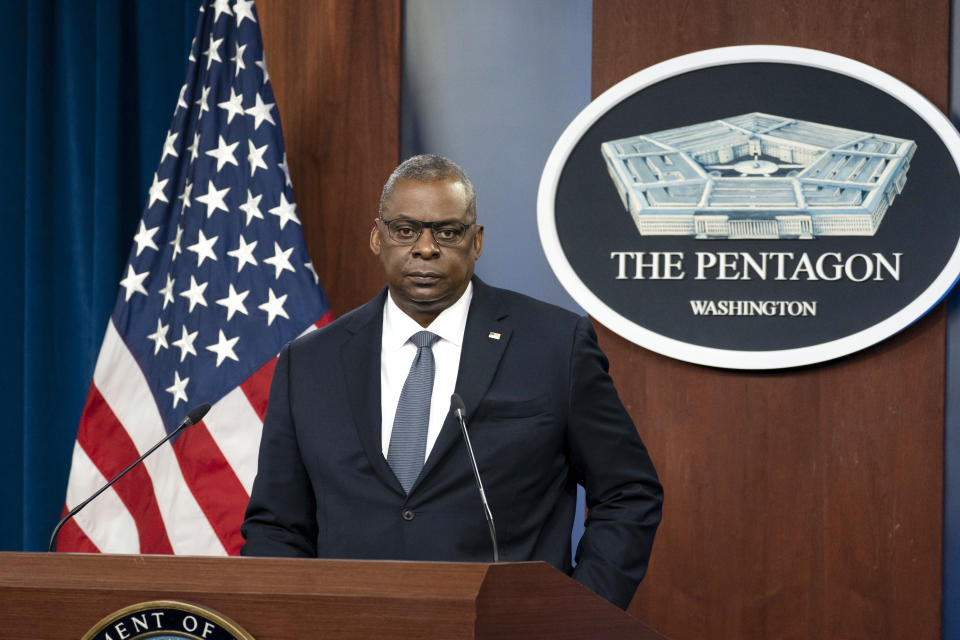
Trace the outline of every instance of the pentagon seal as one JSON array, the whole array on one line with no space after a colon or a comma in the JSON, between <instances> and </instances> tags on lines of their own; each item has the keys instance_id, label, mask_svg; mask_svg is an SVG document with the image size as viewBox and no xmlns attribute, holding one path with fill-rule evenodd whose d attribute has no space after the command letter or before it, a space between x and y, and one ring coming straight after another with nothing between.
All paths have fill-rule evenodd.
<instances>
[{"instance_id":1,"label":"pentagon seal","mask_svg":"<svg viewBox=\"0 0 960 640\"><path fill-rule=\"evenodd\" d=\"M100 620L81 640L134 640L148 638L152 640L181 640L185 638L197 640L256 640L227 617L199 605L176 601L159 600L138 603L112 613Z\"/></svg>"}]
</instances>

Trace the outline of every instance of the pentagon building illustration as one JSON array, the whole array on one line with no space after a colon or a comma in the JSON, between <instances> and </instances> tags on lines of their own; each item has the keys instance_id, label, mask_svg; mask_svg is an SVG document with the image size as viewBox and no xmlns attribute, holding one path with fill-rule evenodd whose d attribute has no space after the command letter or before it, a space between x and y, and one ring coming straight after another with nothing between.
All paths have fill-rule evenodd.
<instances>
[{"instance_id":1,"label":"pentagon building illustration","mask_svg":"<svg viewBox=\"0 0 960 640\"><path fill-rule=\"evenodd\" d=\"M914 141L756 112L602 143L601 150L622 202L642 235L692 235L699 239L809 239L818 236L874 236L886 212L905 185L910 161L917 147Z\"/></svg>"}]
</instances>

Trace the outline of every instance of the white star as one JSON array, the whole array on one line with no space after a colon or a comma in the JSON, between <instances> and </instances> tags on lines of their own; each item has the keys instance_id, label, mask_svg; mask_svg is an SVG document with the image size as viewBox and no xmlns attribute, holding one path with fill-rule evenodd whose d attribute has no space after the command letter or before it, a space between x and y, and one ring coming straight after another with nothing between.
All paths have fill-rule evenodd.
<instances>
[{"instance_id":1,"label":"white star","mask_svg":"<svg viewBox=\"0 0 960 640\"><path fill-rule=\"evenodd\" d=\"M217 172L221 170L224 164L229 163L235 166L239 166L234 154L234 152L240 141L227 145L222 135L218 137L218 147L204 152L209 156L217 158Z\"/></svg>"},{"instance_id":2,"label":"white star","mask_svg":"<svg viewBox=\"0 0 960 640\"><path fill-rule=\"evenodd\" d=\"M166 138L163 148L160 163L162 164L167 156L178 157L178 154L174 146L174 143L179 134L168 132Z\"/></svg>"},{"instance_id":3,"label":"white star","mask_svg":"<svg viewBox=\"0 0 960 640\"><path fill-rule=\"evenodd\" d=\"M176 236L174 240L170 244L174 247L172 256L171 260L174 261L179 254L182 253L181 240L183 232L183 228L180 226L178 226L176 232Z\"/></svg>"},{"instance_id":4,"label":"white star","mask_svg":"<svg viewBox=\"0 0 960 640\"><path fill-rule=\"evenodd\" d=\"M205 236L201 228L198 232L198 239L196 244L187 247L187 250L191 251L197 254L198 263L197 264L198 267L202 265L204 260L208 258L215 262L218 260L212 248L214 244L217 240L219 236L214 236L208 239Z\"/></svg>"},{"instance_id":5,"label":"white star","mask_svg":"<svg viewBox=\"0 0 960 640\"><path fill-rule=\"evenodd\" d=\"M198 355L193 344L199 332L188 332L187 328L183 325L181 338L173 342L173 345L181 350L180 362L183 362L187 355Z\"/></svg>"},{"instance_id":6,"label":"white star","mask_svg":"<svg viewBox=\"0 0 960 640\"><path fill-rule=\"evenodd\" d=\"M263 194L253 197L251 192L248 188L247 193L247 201L238 207L247 214L246 225L250 224L252 218L256 218L263 219L263 216L259 208L259 204Z\"/></svg>"},{"instance_id":7,"label":"white star","mask_svg":"<svg viewBox=\"0 0 960 640\"><path fill-rule=\"evenodd\" d=\"M138 233L135 235L134 240L137 246L136 255L139 256L144 248L149 248L154 250L158 250L158 246L154 242L153 238L159 230L159 226L149 229L146 228L142 219Z\"/></svg>"},{"instance_id":8,"label":"white star","mask_svg":"<svg viewBox=\"0 0 960 640\"><path fill-rule=\"evenodd\" d=\"M273 257L264 259L264 263L273 265L275 269L275 279L278 279L281 273L286 270L293 272L296 272L290 263L289 258L293 251L293 246L285 251L280 248L279 244L275 242L275 253Z\"/></svg>"},{"instance_id":9,"label":"white star","mask_svg":"<svg viewBox=\"0 0 960 640\"><path fill-rule=\"evenodd\" d=\"M281 230L282 230L287 222L290 221L300 224L300 222L296 214L296 204L291 202L286 202L285 194L281 193L279 205L268 210L268 212L278 217Z\"/></svg>"},{"instance_id":10,"label":"white star","mask_svg":"<svg viewBox=\"0 0 960 640\"><path fill-rule=\"evenodd\" d=\"M261 60L255 62L256 65L261 68L264 76L263 80L263 84L269 83L269 75L267 71L265 59L265 52L261 55Z\"/></svg>"},{"instance_id":11,"label":"white star","mask_svg":"<svg viewBox=\"0 0 960 640\"><path fill-rule=\"evenodd\" d=\"M308 269L313 276L315 280L315 284L319 284L319 277L311 261L304 263L304 267Z\"/></svg>"},{"instance_id":12,"label":"white star","mask_svg":"<svg viewBox=\"0 0 960 640\"><path fill-rule=\"evenodd\" d=\"M191 285L189 289L185 290L178 295L180 295L189 299L190 301L189 312L192 312L196 304L206 307L207 305L203 294L208 284L206 282L199 284L196 282L194 276L191 275Z\"/></svg>"},{"instance_id":13,"label":"white star","mask_svg":"<svg viewBox=\"0 0 960 640\"><path fill-rule=\"evenodd\" d=\"M244 110L242 106L242 94L237 95L233 87L230 87L230 98L226 101L217 104L218 107L227 111L227 123L230 123L235 115L244 115Z\"/></svg>"},{"instance_id":14,"label":"white star","mask_svg":"<svg viewBox=\"0 0 960 640\"><path fill-rule=\"evenodd\" d=\"M132 266L128 264L128 271L126 277L120 281L120 285L125 288L125 301L129 301L134 293L140 293L147 296L147 292L143 285L144 280L149 276L149 270L137 275Z\"/></svg>"},{"instance_id":15,"label":"white star","mask_svg":"<svg viewBox=\"0 0 960 640\"><path fill-rule=\"evenodd\" d=\"M196 49L196 37L192 37L190 52L188 58L191 63L196 61L195 53ZM204 12L204 8L201 4L200 11L201 13Z\"/></svg>"},{"instance_id":16,"label":"white star","mask_svg":"<svg viewBox=\"0 0 960 640\"><path fill-rule=\"evenodd\" d=\"M200 136L199 133L194 133L193 143L188 149L190 152L190 158L191 162L195 160L198 156L198 152L199 140Z\"/></svg>"},{"instance_id":17,"label":"white star","mask_svg":"<svg viewBox=\"0 0 960 640\"><path fill-rule=\"evenodd\" d=\"M239 238L239 247L226 253L228 255L238 260L237 270L238 274L247 263L257 267L257 262L253 255L253 250L258 245L258 240L248 244L242 234Z\"/></svg>"},{"instance_id":18,"label":"white star","mask_svg":"<svg viewBox=\"0 0 960 640\"><path fill-rule=\"evenodd\" d=\"M164 193L164 189L169 179L159 180L156 172L153 177L153 182L149 190L149 199L148 208L152 207L157 200L167 203L168 201L167 197Z\"/></svg>"},{"instance_id":19,"label":"white star","mask_svg":"<svg viewBox=\"0 0 960 640\"><path fill-rule=\"evenodd\" d=\"M225 13L228 15L233 15L233 14L228 4L229 0L215 0L213 7L215 11L214 24L218 20L221 14Z\"/></svg>"},{"instance_id":20,"label":"white star","mask_svg":"<svg viewBox=\"0 0 960 640\"><path fill-rule=\"evenodd\" d=\"M230 212L224 201L224 197L229 191L231 187L226 187L221 190L217 190L213 184L212 180L208 180L208 191L204 195L196 197L195 200L204 204L207 208L207 219L211 216L214 211L221 210Z\"/></svg>"},{"instance_id":21,"label":"white star","mask_svg":"<svg viewBox=\"0 0 960 640\"><path fill-rule=\"evenodd\" d=\"M163 297L163 309L165 309L168 303L175 303L173 288L175 283L175 279L171 278L170 274L166 274L166 285L158 291Z\"/></svg>"},{"instance_id":22,"label":"white star","mask_svg":"<svg viewBox=\"0 0 960 640\"><path fill-rule=\"evenodd\" d=\"M217 354L217 361L216 366L219 367L222 363L224 359L229 358L235 361L239 362L239 360L234 352L233 348L239 339L239 335L231 339L227 339L222 329L219 332L219 339L217 344L207 346L206 349Z\"/></svg>"},{"instance_id":23,"label":"white star","mask_svg":"<svg viewBox=\"0 0 960 640\"><path fill-rule=\"evenodd\" d=\"M219 47L223 41L223 38L214 40L213 35L210 33L208 49L204 52L207 57L207 70L209 70L213 62L222 62L218 51Z\"/></svg>"},{"instance_id":24,"label":"white star","mask_svg":"<svg viewBox=\"0 0 960 640\"><path fill-rule=\"evenodd\" d=\"M184 100L185 92L187 87L186 82L181 88L175 110L175 116L180 108L188 108L187 104Z\"/></svg>"},{"instance_id":25,"label":"white star","mask_svg":"<svg viewBox=\"0 0 960 640\"><path fill-rule=\"evenodd\" d=\"M274 107L274 103L264 103L258 92L255 97L255 105L246 109L245 113L254 117L255 121L254 128L256 131L264 120L268 121L272 124L276 124L273 118L270 114L271 109Z\"/></svg>"},{"instance_id":26,"label":"white star","mask_svg":"<svg viewBox=\"0 0 960 640\"><path fill-rule=\"evenodd\" d=\"M278 316L289 319L289 317L283 308L286 299L288 294L278 297L276 297L271 287L268 291L269 298L268 301L258 306L258 309L265 311L268 315L267 325L270 326L275 318Z\"/></svg>"},{"instance_id":27,"label":"white star","mask_svg":"<svg viewBox=\"0 0 960 640\"><path fill-rule=\"evenodd\" d=\"M253 144L252 140L248 140L249 152L247 158L250 168L251 176L252 178L257 168L268 169L267 165L263 160L263 156L269 146L268 144L258 148Z\"/></svg>"},{"instance_id":28,"label":"white star","mask_svg":"<svg viewBox=\"0 0 960 640\"><path fill-rule=\"evenodd\" d=\"M173 385L167 388L165 390L173 395L173 407L175 408L180 400L187 402L188 398L185 392L186 387L189 382L189 377L181 380L178 372L175 371L175 379Z\"/></svg>"},{"instance_id":29,"label":"white star","mask_svg":"<svg viewBox=\"0 0 960 640\"><path fill-rule=\"evenodd\" d=\"M244 301L250 290L244 291L239 293L235 291L234 285L230 283L228 296L224 298L217 300L216 303L226 308L227 316L227 321L231 320L234 313L239 312L245 315L249 315L245 306Z\"/></svg>"},{"instance_id":30,"label":"white star","mask_svg":"<svg viewBox=\"0 0 960 640\"><path fill-rule=\"evenodd\" d=\"M235 78L239 75L240 70L246 69L243 59L243 55L247 45L235 44L235 55L230 59L235 65Z\"/></svg>"},{"instance_id":31,"label":"white star","mask_svg":"<svg viewBox=\"0 0 960 640\"><path fill-rule=\"evenodd\" d=\"M237 23L238 28L242 23L243 19L248 18L255 23L257 22L254 17L252 7L254 4L254 0L237 0L233 8Z\"/></svg>"},{"instance_id":32,"label":"white star","mask_svg":"<svg viewBox=\"0 0 960 640\"><path fill-rule=\"evenodd\" d=\"M163 325L160 319L158 317L156 331L148 336L147 338L154 341L155 346L154 355L158 353L161 348L168 348L169 346L166 335L169 329L169 325Z\"/></svg>"},{"instance_id":33,"label":"white star","mask_svg":"<svg viewBox=\"0 0 960 640\"><path fill-rule=\"evenodd\" d=\"M203 86L202 89L202 94L199 100L197 100L195 104L200 105L200 112L198 116L198 119L202 117L203 113L209 111L208 100L209 95L211 90L209 86Z\"/></svg>"},{"instance_id":34,"label":"white star","mask_svg":"<svg viewBox=\"0 0 960 640\"><path fill-rule=\"evenodd\" d=\"M182 204L181 213L187 208L191 206L190 198L193 186L193 184L188 180L186 180L184 186L183 192L178 197L179 200L182 200Z\"/></svg>"},{"instance_id":35,"label":"white star","mask_svg":"<svg viewBox=\"0 0 960 640\"><path fill-rule=\"evenodd\" d=\"M283 161L278 166L283 170L285 177L285 181L286 185L292 187L292 184L290 176L289 167L287 161L287 156L284 151Z\"/></svg>"}]
</instances>

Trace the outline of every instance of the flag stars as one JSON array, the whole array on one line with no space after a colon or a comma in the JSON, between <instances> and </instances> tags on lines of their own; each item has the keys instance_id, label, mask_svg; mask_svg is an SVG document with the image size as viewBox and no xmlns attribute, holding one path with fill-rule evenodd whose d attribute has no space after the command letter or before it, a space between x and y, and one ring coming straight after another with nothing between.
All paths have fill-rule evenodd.
<instances>
[{"instance_id":1,"label":"flag stars","mask_svg":"<svg viewBox=\"0 0 960 640\"><path fill-rule=\"evenodd\" d=\"M188 149L190 152L190 160L191 162L195 161L199 154L198 150L200 137L199 133L194 133L192 145Z\"/></svg>"},{"instance_id":2,"label":"flag stars","mask_svg":"<svg viewBox=\"0 0 960 640\"><path fill-rule=\"evenodd\" d=\"M253 256L253 251L259 241L254 241L248 244L242 234L239 238L239 244L237 248L227 252L227 255L234 258L238 261L237 268L237 273L241 272L243 267L247 264L257 266L257 261Z\"/></svg>"},{"instance_id":3,"label":"flag stars","mask_svg":"<svg viewBox=\"0 0 960 640\"><path fill-rule=\"evenodd\" d=\"M230 87L230 98L227 100L216 105L227 112L227 124L231 123L235 115L244 115L244 109L242 105L242 94L237 95L233 87Z\"/></svg>"},{"instance_id":4,"label":"flag stars","mask_svg":"<svg viewBox=\"0 0 960 640\"><path fill-rule=\"evenodd\" d=\"M158 293L163 297L163 303L162 308L165 309L169 303L175 303L174 293L173 290L175 283L175 279L170 276L170 274L166 274L166 283L164 287L160 289Z\"/></svg>"},{"instance_id":5,"label":"flag stars","mask_svg":"<svg viewBox=\"0 0 960 640\"><path fill-rule=\"evenodd\" d=\"M175 261L177 256L182 252L181 243L183 231L183 227L178 226L176 230L176 235L174 240L169 243L173 246L173 252L172 256L171 261Z\"/></svg>"},{"instance_id":6,"label":"flag stars","mask_svg":"<svg viewBox=\"0 0 960 640\"><path fill-rule=\"evenodd\" d=\"M173 407L175 408L180 401L188 402L188 398L185 391L186 387L189 382L189 377L185 378L181 380L178 372L174 371L174 382L172 386L166 388L167 392L172 394Z\"/></svg>"},{"instance_id":7,"label":"flag stars","mask_svg":"<svg viewBox=\"0 0 960 640\"><path fill-rule=\"evenodd\" d=\"M166 335L169 329L169 325L163 325L159 317L157 320L157 327L156 331L148 336L148 339L154 341L154 356L158 353L161 348L168 348L169 346Z\"/></svg>"},{"instance_id":8,"label":"flag stars","mask_svg":"<svg viewBox=\"0 0 960 640\"><path fill-rule=\"evenodd\" d=\"M218 239L218 236L206 237L202 229L198 230L198 239L196 243L187 247L187 250L197 254L197 266L199 267L203 264L204 260L208 258L215 262L218 260L213 250L213 246Z\"/></svg>"},{"instance_id":9,"label":"flag stars","mask_svg":"<svg viewBox=\"0 0 960 640\"><path fill-rule=\"evenodd\" d=\"M234 351L234 347L239 340L239 336L228 339L221 328L219 331L219 338L217 343L206 347L206 349L216 354L217 358L216 367L220 366L227 357L239 363L239 360Z\"/></svg>"},{"instance_id":10,"label":"flag stars","mask_svg":"<svg viewBox=\"0 0 960 640\"><path fill-rule=\"evenodd\" d=\"M268 290L268 301L258 306L258 309L265 311L268 316L267 325L270 326L277 316L290 319L283 307L288 295L287 293L277 298L271 287Z\"/></svg>"},{"instance_id":11,"label":"flag stars","mask_svg":"<svg viewBox=\"0 0 960 640\"><path fill-rule=\"evenodd\" d=\"M173 132L168 132L163 147L160 163L161 165L167 156L178 157L178 153L174 145L179 133Z\"/></svg>"},{"instance_id":12,"label":"flag stars","mask_svg":"<svg viewBox=\"0 0 960 640\"><path fill-rule=\"evenodd\" d=\"M191 287L178 294L186 298L190 301L188 312L192 312L194 308L197 304L206 307L208 306L203 294L208 285L207 282L197 284L194 276L191 275L190 279L191 283Z\"/></svg>"},{"instance_id":13,"label":"flag stars","mask_svg":"<svg viewBox=\"0 0 960 640\"><path fill-rule=\"evenodd\" d=\"M128 271L126 277L121 280L120 284L125 290L125 302L129 302L134 293L139 293L146 296L147 292L143 285L144 280L149 276L149 270L139 274L135 272L132 265L128 265Z\"/></svg>"},{"instance_id":14,"label":"flag stars","mask_svg":"<svg viewBox=\"0 0 960 640\"><path fill-rule=\"evenodd\" d=\"M246 213L246 225L249 225L253 218L264 219L263 215L259 208L259 205L262 198L262 194L254 197L249 189L247 191L247 201L243 204L239 205L240 210Z\"/></svg>"},{"instance_id":15,"label":"flag stars","mask_svg":"<svg viewBox=\"0 0 960 640\"><path fill-rule=\"evenodd\" d=\"M249 19L255 23L257 22L253 14L253 10L254 0L236 0L233 10L236 18L237 28L241 25L244 19Z\"/></svg>"},{"instance_id":16,"label":"flag stars","mask_svg":"<svg viewBox=\"0 0 960 640\"><path fill-rule=\"evenodd\" d=\"M280 203L276 207L269 209L269 213L278 217L281 231L289 220L290 221L301 224L296 214L296 207L295 203L289 202L285 199L285 194L281 193L280 198Z\"/></svg>"},{"instance_id":17,"label":"flag stars","mask_svg":"<svg viewBox=\"0 0 960 640\"><path fill-rule=\"evenodd\" d=\"M141 221L138 233L134 237L134 241L137 245L136 256L139 256L146 247L156 251L158 248L153 239L156 234L159 230L159 226L153 228L147 229L142 219Z\"/></svg>"},{"instance_id":18,"label":"flag stars","mask_svg":"<svg viewBox=\"0 0 960 640\"><path fill-rule=\"evenodd\" d=\"M181 108L186 109L188 108L188 104L184 101L185 93L187 87L186 82L181 88L179 94L177 102L175 109L175 115Z\"/></svg>"},{"instance_id":19,"label":"flag stars","mask_svg":"<svg viewBox=\"0 0 960 640\"><path fill-rule=\"evenodd\" d=\"M235 78L239 75L240 71L246 68L243 58L244 52L247 46L246 44L242 45L235 43L235 55L231 59L235 66Z\"/></svg>"},{"instance_id":20,"label":"flag stars","mask_svg":"<svg viewBox=\"0 0 960 640\"><path fill-rule=\"evenodd\" d=\"M202 118L203 113L210 110L208 104L209 95L211 90L209 86L203 86L201 90L201 97L194 103L200 106L200 112L197 119Z\"/></svg>"},{"instance_id":21,"label":"flag stars","mask_svg":"<svg viewBox=\"0 0 960 640\"><path fill-rule=\"evenodd\" d=\"M267 71L265 59L265 52L261 54L261 58L259 61L255 61L255 63L261 70L263 74L263 84L267 84L269 81L269 75Z\"/></svg>"},{"instance_id":22,"label":"flag stars","mask_svg":"<svg viewBox=\"0 0 960 640\"><path fill-rule=\"evenodd\" d=\"M220 16L225 13L229 16L233 14L229 6L229 0L215 0L213 7L215 12L214 23L216 23Z\"/></svg>"},{"instance_id":23,"label":"flag stars","mask_svg":"<svg viewBox=\"0 0 960 640\"><path fill-rule=\"evenodd\" d=\"M217 190L212 180L208 180L208 190L204 195L196 197L195 200L203 204L207 207L207 219L217 210L229 211L224 200L225 196L229 191L231 187L226 187L221 190Z\"/></svg>"},{"instance_id":24,"label":"flag stars","mask_svg":"<svg viewBox=\"0 0 960 640\"><path fill-rule=\"evenodd\" d=\"M282 250L278 243L275 242L275 254L270 258L265 259L264 263L273 265L275 269L275 279L279 279L282 272L286 270L293 272L295 271L290 262L289 258L293 251L293 247L286 250Z\"/></svg>"},{"instance_id":25,"label":"flag stars","mask_svg":"<svg viewBox=\"0 0 960 640\"><path fill-rule=\"evenodd\" d=\"M252 140L248 140L248 146L249 152L247 158L248 163L250 167L250 176L253 177L257 168L268 169L263 157L269 146L268 143L259 148L255 146Z\"/></svg>"},{"instance_id":26,"label":"flag stars","mask_svg":"<svg viewBox=\"0 0 960 640\"><path fill-rule=\"evenodd\" d=\"M304 263L304 267L311 273L315 281L315 284L319 284L319 277L311 261L307 261L309 262Z\"/></svg>"},{"instance_id":27,"label":"flag stars","mask_svg":"<svg viewBox=\"0 0 960 640\"><path fill-rule=\"evenodd\" d=\"M166 203L170 202L164 192L164 188L169 181L169 179L158 180L158 176L156 172L153 177L152 184L149 189L149 199L147 208L152 207L157 200Z\"/></svg>"},{"instance_id":28,"label":"flag stars","mask_svg":"<svg viewBox=\"0 0 960 640\"><path fill-rule=\"evenodd\" d=\"M193 186L193 184L188 180L186 180L184 186L182 193L178 196L178 200L182 200L181 214L187 208L191 206L190 198Z\"/></svg>"},{"instance_id":29,"label":"flag stars","mask_svg":"<svg viewBox=\"0 0 960 640\"><path fill-rule=\"evenodd\" d=\"M285 152L284 153L282 162L278 165L282 170L284 174L285 178L285 183L287 187L292 187L292 183L290 175L289 166L287 160L287 156Z\"/></svg>"},{"instance_id":30,"label":"flag stars","mask_svg":"<svg viewBox=\"0 0 960 640\"><path fill-rule=\"evenodd\" d=\"M189 332L185 326L182 326L181 338L173 342L173 346L181 350L180 360L181 364L185 359L187 355L197 355L194 343L199 331Z\"/></svg>"},{"instance_id":31,"label":"flag stars","mask_svg":"<svg viewBox=\"0 0 960 640\"><path fill-rule=\"evenodd\" d=\"M218 50L224 38L216 39L216 41L211 33L209 39L209 45L205 53L207 57L207 62L206 69L209 70L213 62L222 62Z\"/></svg>"},{"instance_id":32,"label":"flag stars","mask_svg":"<svg viewBox=\"0 0 960 640\"><path fill-rule=\"evenodd\" d=\"M226 143L222 135L218 137L218 144L217 148L206 151L206 155L211 156L217 159L217 173L221 170L224 164L228 163L235 166L239 166L235 156L234 151L239 144L239 141L229 144Z\"/></svg>"},{"instance_id":33,"label":"flag stars","mask_svg":"<svg viewBox=\"0 0 960 640\"><path fill-rule=\"evenodd\" d=\"M270 112L275 103L264 103L258 92L255 97L255 105L246 109L245 113L250 116L254 117L254 128L256 131L265 119L272 124L276 124Z\"/></svg>"},{"instance_id":34,"label":"flag stars","mask_svg":"<svg viewBox=\"0 0 960 640\"><path fill-rule=\"evenodd\" d=\"M232 319L233 315L238 312L248 316L248 312L244 302L249 293L249 290L237 293L232 283L229 288L228 296L216 301L217 304L225 307L228 322Z\"/></svg>"}]
</instances>

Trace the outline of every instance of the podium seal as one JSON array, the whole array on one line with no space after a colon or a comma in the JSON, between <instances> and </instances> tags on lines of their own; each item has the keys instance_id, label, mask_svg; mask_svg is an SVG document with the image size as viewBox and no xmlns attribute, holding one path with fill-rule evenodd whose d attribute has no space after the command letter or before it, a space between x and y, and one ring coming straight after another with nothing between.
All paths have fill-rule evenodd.
<instances>
[{"instance_id":1,"label":"podium seal","mask_svg":"<svg viewBox=\"0 0 960 640\"><path fill-rule=\"evenodd\" d=\"M153 640L181 640L185 638L197 640L255 640L252 636L227 617L202 606L178 601L158 600L135 604L114 612L101 619L81 640L133 640L149 638Z\"/></svg>"}]
</instances>

